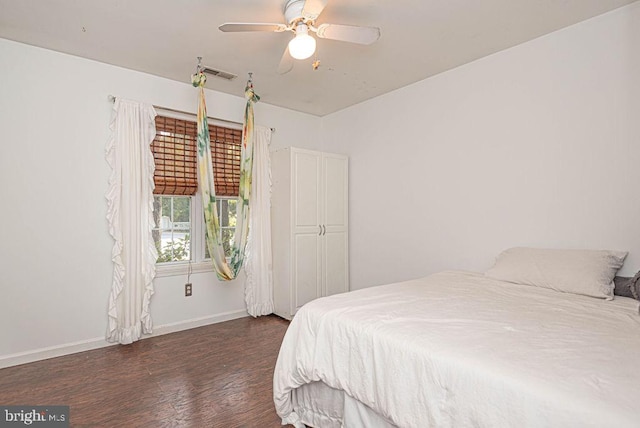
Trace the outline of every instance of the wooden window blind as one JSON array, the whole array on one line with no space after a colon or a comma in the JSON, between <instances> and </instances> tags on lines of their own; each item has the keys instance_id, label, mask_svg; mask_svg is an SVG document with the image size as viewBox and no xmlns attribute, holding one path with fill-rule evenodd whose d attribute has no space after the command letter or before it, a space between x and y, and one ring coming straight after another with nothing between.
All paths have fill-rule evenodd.
<instances>
[{"instance_id":1,"label":"wooden window blind","mask_svg":"<svg viewBox=\"0 0 640 428\"><path fill-rule=\"evenodd\" d=\"M156 128L156 135L151 146L154 157L155 167L154 178L155 186L154 193L165 195L194 195L197 190L197 151L196 144L197 128L196 123L162 116L157 116L155 120Z\"/></svg>"},{"instance_id":2,"label":"wooden window blind","mask_svg":"<svg viewBox=\"0 0 640 428\"><path fill-rule=\"evenodd\" d=\"M151 146L156 167L154 172L155 194L172 195L192 195L196 193L198 185L197 180L197 122L160 116L156 116L156 136ZM217 196L237 196L239 192L241 145L242 131L209 124L212 158Z\"/></svg>"},{"instance_id":3,"label":"wooden window blind","mask_svg":"<svg viewBox=\"0 0 640 428\"><path fill-rule=\"evenodd\" d=\"M209 127L214 175L216 191L216 196L239 196L240 173L242 134L242 130L233 129L210 125Z\"/></svg>"}]
</instances>

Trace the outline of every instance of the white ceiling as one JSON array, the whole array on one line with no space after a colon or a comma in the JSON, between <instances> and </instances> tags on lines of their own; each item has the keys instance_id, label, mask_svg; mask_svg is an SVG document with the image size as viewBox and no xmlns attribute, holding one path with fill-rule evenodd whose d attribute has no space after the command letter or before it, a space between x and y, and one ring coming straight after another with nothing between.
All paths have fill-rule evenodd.
<instances>
[{"instance_id":1,"label":"white ceiling","mask_svg":"<svg viewBox=\"0 0 640 428\"><path fill-rule=\"evenodd\" d=\"M219 91L242 96L248 72L253 72L256 91L264 102L320 116L325 115L482 57L630 3L637 0L406 0L384 1L362 0L331 0L317 22L374 26L381 27L381 38L374 45L364 46L328 40L318 40L319 70L312 70L311 59L296 62L290 74L278 75L276 70L291 33L222 33L216 27L225 22L283 22L282 10L286 0L0 0L0 37L39 46L188 83L195 68L197 56L202 56L204 65L238 74L233 82L209 76L207 87Z\"/></svg>"}]
</instances>

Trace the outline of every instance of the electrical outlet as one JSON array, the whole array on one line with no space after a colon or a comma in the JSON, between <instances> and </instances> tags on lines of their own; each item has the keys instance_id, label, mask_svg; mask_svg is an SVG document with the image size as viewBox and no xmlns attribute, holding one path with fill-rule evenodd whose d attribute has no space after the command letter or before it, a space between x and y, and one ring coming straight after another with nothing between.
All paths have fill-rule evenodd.
<instances>
[{"instance_id":1,"label":"electrical outlet","mask_svg":"<svg viewBox=\"0 0 640 428\"><path fill-rule=\"evenodd\" d=\"M190 283L186 283L185 286L185 296L187 297L192 296L192 284Z\"/></svg>"}]
</instances>

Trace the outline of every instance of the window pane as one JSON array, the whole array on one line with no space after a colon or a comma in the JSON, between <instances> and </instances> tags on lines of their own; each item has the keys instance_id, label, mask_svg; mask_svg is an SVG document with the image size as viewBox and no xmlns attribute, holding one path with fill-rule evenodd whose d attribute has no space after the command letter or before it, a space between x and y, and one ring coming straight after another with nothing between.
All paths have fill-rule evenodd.
<instances>
[{"instance_id":1,"label":"window pane","mask_svg":"<svg viewBox=\"0 0 640 428\"><path fill-rule=\"evenodd\" d=\"M190 259L190 234L173 233L173 240L171 237L171 232L164 232L162 235L162 243L157 262L189 261Z\"/></svg>"},{"instance_id":2,"label":"window pane","mask_svg":"<svg viewBox=\"0 0 640 428\"><path fill-rule=\"evenodd\" d=\"M160 226L161 210L160 212L161 204L161 197L155 196L154 195L153 210L154 228L159 228Z\"/></svg>"},{"instance_id":3,"label":"window pane","mask_svg":"<svg viewBox=\"0 0 640 428\"><path fill-rule=\"evenodd\" d=\"M190 222L190 198L184 198L174 197L173 212L173 222Z\"/></svg>"},{"instance_id":4,"label":"window pane","mask_svg":"<svg viewBox=\"0 0 640 428\"><path fill-rule=\"evenodd\" d=\"M228 201L226 200L219 200L219 209L220 223L221 227L228 227L229 225L229 208Z\"/></svg>"},{"instance_id":5,"label":"window pane","mask_svg":"<svg viewBox=\"0 0 640 428\"><path fill-rule=\"evenodd\" d=\"M161 203L161 216L166 216L170 221L171 209L171 197L160 197Z\"/></svg>"},{"instance_id":6,"label":"window pane","mask_svg":"<svg viewBox=\"0 0 640 428\"><path fill-rule=\"evenodd\" d=\"M225 251L225 255L228 257L231 253L231 249L233 245L233 241L235 229L222 229L221 234L222 232L222 243Z\"/></svg>"},{"instance_id":7,"label":"window pane","mask_svg":"<svg viewBox=\"0 0 640 428\"><path fill-rule=\"evenodd\" d=\"M237 226L236 225L236 218L237 212L236 214L237 206L237 200L235 199L229 199L231 200L226 200L228 207L228 216L229 214L228 226L233 227Z\"/></svg>"}]
</instances>

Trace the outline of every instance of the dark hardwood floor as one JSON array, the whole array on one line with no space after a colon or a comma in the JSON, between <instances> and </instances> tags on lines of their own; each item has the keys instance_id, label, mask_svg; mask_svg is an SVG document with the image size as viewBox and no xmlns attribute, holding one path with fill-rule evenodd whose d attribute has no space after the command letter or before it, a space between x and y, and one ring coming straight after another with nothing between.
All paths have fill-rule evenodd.
<instances>
[{"instance_id":1,"label":"dark hardwood floor","mask_svg":"<svg viewBox=\"0 0 640 428\"><path fill-rule=\"evenodd\" d=\"M104 348L0 370L0 405L70 405L70 426L78 427L280 427L280 421L275 412L272 400L272 375L280 344L289 322L274 316L256 318L244 318L171 334L145 339L130 345Z\"/></svg>"}]
</instances>

